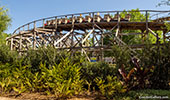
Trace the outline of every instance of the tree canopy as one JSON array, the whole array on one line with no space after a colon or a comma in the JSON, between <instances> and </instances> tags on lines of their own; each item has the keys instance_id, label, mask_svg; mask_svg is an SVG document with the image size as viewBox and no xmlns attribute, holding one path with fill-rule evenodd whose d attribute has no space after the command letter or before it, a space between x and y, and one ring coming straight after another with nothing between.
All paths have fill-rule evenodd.
<instances>
[{"instance_id":1,"label":"tree canopy","mask_svg":"<svg viewBox=\"0 0 170 100\"><path fill-rule=\"evenodd\" d=\"M0 31L1 35L6 29L7 31L8 26L10 25L11 19L8 14L8 9L3 8L5 7L0 7Z\"/></svg>"},{"instance_id":2,"label":"tree canopy","mask_svg":"<svg viewBox=\"0 0 170 100\"><path fill-rule=\"evenodd\" d=\"M8 9L7 9L4 7L0 7L0 44L4 44L5 42L5 38L9 35L3 32L5 31L6 29L7 31L9 24L10 26L11 19L8 14Z\"/></svg>"},{"instance_id":3,"label":"tree canopy","mask_svg":"<svg viewBox=\"0 0 170 100\"><path fill-rule=\"evenodd\" d=\"M165 5L170 6L170 0L162 0L159 4L158 2L158 6Z\"/></svg>"}]
</instances>

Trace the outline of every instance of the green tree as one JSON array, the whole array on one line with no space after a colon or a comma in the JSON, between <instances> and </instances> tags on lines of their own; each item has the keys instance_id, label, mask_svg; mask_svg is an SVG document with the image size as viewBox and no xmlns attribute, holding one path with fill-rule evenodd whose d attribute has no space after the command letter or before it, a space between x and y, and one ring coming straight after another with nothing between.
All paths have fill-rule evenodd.
<instances>
[{"instance_id":1,"label":"green tree","mask_svg":"<svg viewBox=\"0 0 170 100\"><path fill-rule=\"evenodd\" d=\"M4 32L6 29L7 31L9 24L10 26L11 19L8 14L8 9L7 9L4 7L0 7L0 45L1 45L5 43L5 39L8 35L5 33Z\"/></svg>"},{"instance_id":2,"label":"green tree","mask_svg":"<svg viewBox=\"0 0 170 100\"><path fill-rule=\"evenodd\" d=\"M157 6L165 5L170 6L170 0L163 0L159 3L158 4Z\"/></svg>"},{"instance_id":3,"label":"green tree","mask_svg":"<svg viewBox=\"0 0 170 100\"><path fill-rule=\"evenodd\" d=\"M7 42L5 40L9 35L5 33L1 33L0 36L0 45L3 45Z\"/></svg>"}]
</instances>

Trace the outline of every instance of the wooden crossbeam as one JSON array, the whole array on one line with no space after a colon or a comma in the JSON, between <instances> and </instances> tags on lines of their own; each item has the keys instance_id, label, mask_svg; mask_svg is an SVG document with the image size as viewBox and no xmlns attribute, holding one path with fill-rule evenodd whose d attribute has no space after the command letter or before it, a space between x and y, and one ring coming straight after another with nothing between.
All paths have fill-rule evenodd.
<instances>
[{"instance_id":1,"label":"wooden crossbeam","mask_svg":"<svg viewBox=\"0 0 170 100\"><path fill-rule=\"evenodd\" d=\"M71 35L69 34L73 32L73 29L70 30L72 31L70 31L57 41L54 45L56 45L69 35Z\"/></svg>"},{"instance_id":2,"label":"wooden crossbeam","mask_svg":"<svg viewBox=\"0 0 170 100\"><path fill-rule=\"evenodd\" d=\"M90 35L94 30L94 27L86 36L82 41L82 44L85 42Z\"/></svg>"},{"instance_id":3,"label":"wooden crossbeam","mask_svg":"<svg viewBox=\"0 0 170 100\"><path fill-rule=\"evenodd\" d=\"M149 28L148 29L156 38L160 39L160 37L153 31Z\"/></svg>"}]
</instances>

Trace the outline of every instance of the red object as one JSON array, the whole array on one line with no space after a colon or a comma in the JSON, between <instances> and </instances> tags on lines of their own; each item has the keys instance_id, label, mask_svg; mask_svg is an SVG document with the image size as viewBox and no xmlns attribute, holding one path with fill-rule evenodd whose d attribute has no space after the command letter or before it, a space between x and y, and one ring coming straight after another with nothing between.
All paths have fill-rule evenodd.
<instances>
[{"instance_id":1,"label":"red object","mask_svg":"<svg viewBox=\"0 0 170 100\"><path fill-rule=\"evenodd\" d=\"M47 24L44 24L44 26L47 26Z\"/></svg>"}]
</instances>

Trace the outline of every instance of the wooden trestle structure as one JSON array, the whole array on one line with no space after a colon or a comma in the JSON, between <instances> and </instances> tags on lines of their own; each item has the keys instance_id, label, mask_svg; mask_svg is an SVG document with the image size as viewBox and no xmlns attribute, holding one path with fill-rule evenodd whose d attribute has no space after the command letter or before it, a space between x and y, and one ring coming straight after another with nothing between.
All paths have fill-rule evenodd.
<instances>
[{"instance_id":1,"label":"wooden trestle structure","mask_svg":"<svg viewBox=\"0 0 170 100\"><path fill-rule=\"evenodd\" d=\"M127 14L123 19L120 15L121 11L109 11L93 12L73 14L57 16L40 19L26 24L16 29L11 36L6 39L11 48L11 50L16 50L20 52L23 52L32 49L36 50L38 48L44 46L44 47L51 46L52 46L59 49L66 49L70 51L80 51L86 55L88 60L89 60L89 58L87 54L87 52L91 51L92 52L97 52L100 54L102 60L104 50L109 50L112 48L108 45L104 45L103 40L104 36L110 36L114 35L114 41L110 42L115 43L122 46L126 45L134 52L135 52L133 48L138 48L145 44L141 44L127 45L121 38L122 36L127 35L135 35L148 36L146 35L150 34L154 35L157 39L157 42L154 44L158 43L160 38L156 32L157 31L162 31L162 35L164 40L168 38L169 38L166 34L168 33L166 28L164 24L164 21L170 21L170 16L168 16L170 12L170 11L162 11L146 10L142 10L141 13L144 14L146 19L143 21L138 22L136 21L131 21L129 12L127 10ZM142 32L138 33L122 33L123 30L139 30ZM161 16L161 14L166 14L166 16ZM149 15L151 16L153 17L149 17Z\"/></svg>"}]
</instances>

